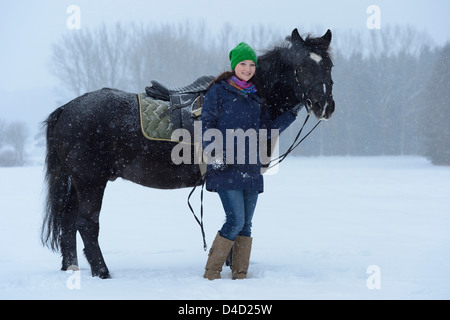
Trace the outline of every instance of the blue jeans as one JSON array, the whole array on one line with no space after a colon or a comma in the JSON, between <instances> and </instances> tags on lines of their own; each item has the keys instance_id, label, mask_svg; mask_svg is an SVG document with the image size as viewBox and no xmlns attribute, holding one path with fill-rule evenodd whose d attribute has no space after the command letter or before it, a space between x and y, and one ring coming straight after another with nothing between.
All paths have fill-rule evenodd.
<instances>
[{"instance_id":1,"label":"blue jeans","mask_svg":"<svg viewBox=\"0 0 450 320\"><path fill-rule=\"evenodd\" d=\"M252 220L259 193L259 190L217 190L219 195L226 215L226 221L219 232L221 236L230 240L234 241L238 235L250 237L251 235Z\"/></svg>"}]
</instances>

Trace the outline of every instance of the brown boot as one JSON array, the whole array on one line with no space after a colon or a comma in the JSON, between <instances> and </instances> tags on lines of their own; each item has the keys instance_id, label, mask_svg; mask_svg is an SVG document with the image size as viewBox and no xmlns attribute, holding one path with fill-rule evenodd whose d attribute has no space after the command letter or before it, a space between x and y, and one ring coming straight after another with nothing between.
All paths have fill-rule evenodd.
<instances>
[{"instance_id":1,"label":"brown boot","mask_svg":"<svg viewBox=\"0 0 450 320\"><path fill-rule=\"evenodd\" d=\"M233 245L234 241L225 238L221 236L219 232L218 232L213 243L209 252L208 259L205 268L205 272L203 277L210 280L219 279L221 278L220 273L222 271L222 267Z\"/></svg>"},{"instance_id":2,"label":"brown boot","mask_svg":"<svg viewBox=\"0 0 450 320\"><path fill-rule=\"evenodd\" d=\"M245 279L247 275L252 244L252 238L244 236L237 236L234 243L232 257L233 261L232 262L232 275L233 279Z\"/></svg>"}]
</instances>

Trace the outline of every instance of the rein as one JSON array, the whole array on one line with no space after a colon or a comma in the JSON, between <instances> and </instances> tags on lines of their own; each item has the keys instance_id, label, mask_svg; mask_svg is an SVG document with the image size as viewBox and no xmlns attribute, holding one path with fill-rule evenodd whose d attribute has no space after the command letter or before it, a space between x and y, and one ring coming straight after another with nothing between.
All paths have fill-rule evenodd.
<instances>
[{"instance_id":1,"label":"rein","mask_svg":"<svg viewBox=\"0 0 450 320\"><path fill-rule=\"evenodd\" d=\"M268 170L269 169L280 164L286 157L304 141L318 126L322 121L323 120L319 120L314 126L304 137L300 139L301 134L303 130L311 115L311 110L306 107L308 111L307 115L302 125L293 142L287 150L287 151L280 156L275 159L272 160L266 165ZM276 161L276 163L272 164L271 163Z\"/></svg>"},{"instance_id":2,"label":"rein","mask_svg":"<svg viewBox=\"0 0 450 320\"><path fill-rule=\"evenodd\" d=\"M205 252L207 248L207 247L203 222L203 195L204 187L206 180L206 176L208 175L209 171L208 169L196 182L187 199L188 206L192 213L195 219L199 225L200 226L203 240L203 248ZM197 217L190 203L190 199L195 190L201 183L201 187L202 186L201 190L200 203L201 201L200 214L200 219Z\"/></svg>"}]
</instances>

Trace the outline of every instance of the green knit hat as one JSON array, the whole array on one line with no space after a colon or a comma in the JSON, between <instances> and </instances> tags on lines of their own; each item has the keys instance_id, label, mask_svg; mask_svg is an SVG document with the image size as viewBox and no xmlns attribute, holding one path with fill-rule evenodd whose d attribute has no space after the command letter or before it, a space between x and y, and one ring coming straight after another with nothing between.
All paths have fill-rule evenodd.
<instances>
[{"instance_id":1,"label":"green knit hat","mask_svg":"<svg viewBox=\"0 0 450 320\"><path fill-rule=\"evenodd\" d=\"M231 69L234 70L237 64L245 60L251 60L255 62L255 66L257 62L257 57L255 52L249 45L244 42L240 42L235 48L231 50L229 54L229 58L231 63Z\"/></svg>"}]
</instances>

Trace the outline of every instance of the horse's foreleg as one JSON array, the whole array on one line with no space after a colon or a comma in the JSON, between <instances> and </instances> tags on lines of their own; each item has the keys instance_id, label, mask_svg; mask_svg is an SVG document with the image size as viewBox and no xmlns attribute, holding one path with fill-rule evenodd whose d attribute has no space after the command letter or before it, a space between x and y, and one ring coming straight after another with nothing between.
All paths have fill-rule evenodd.
<instances>
[{"instance_id":1,"label":"horse's foreleg","mask_svg":"<svg viewBox=\"0 0 450 320\"><path fill-rule=\"evenodd\" d=\"M103 195L106 184L100 186L94 187L89 183L90 187L79 193L79 213L76 226L82 238L85 247L84 250L85 255L91 267L92 276L97 276L103 279L110 278L110 274L105 262L98 242L99 228L99 217Z\"/></svg>"}]
</instances>

